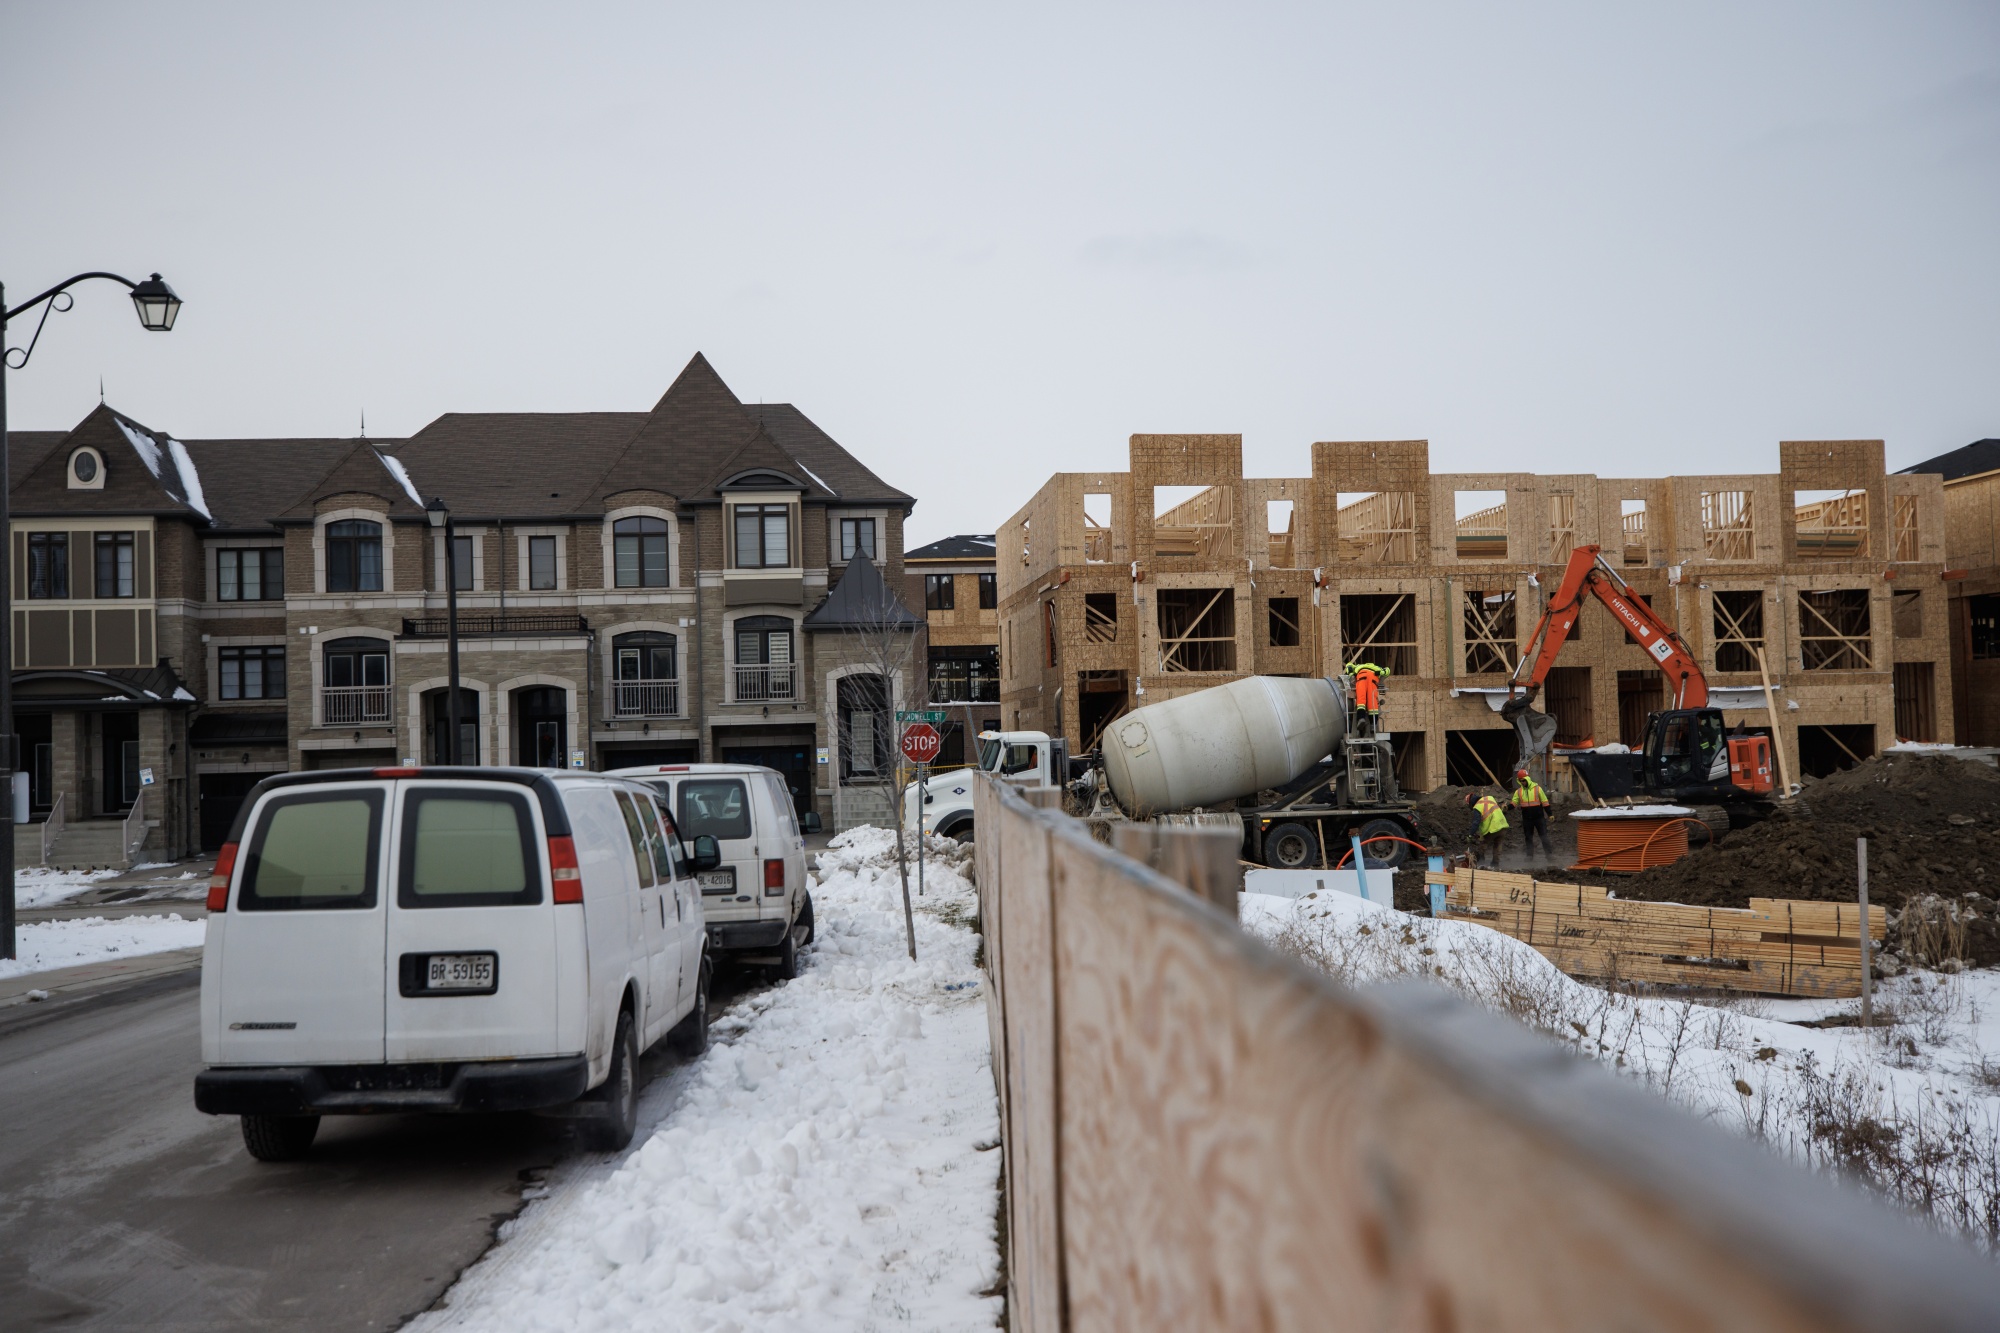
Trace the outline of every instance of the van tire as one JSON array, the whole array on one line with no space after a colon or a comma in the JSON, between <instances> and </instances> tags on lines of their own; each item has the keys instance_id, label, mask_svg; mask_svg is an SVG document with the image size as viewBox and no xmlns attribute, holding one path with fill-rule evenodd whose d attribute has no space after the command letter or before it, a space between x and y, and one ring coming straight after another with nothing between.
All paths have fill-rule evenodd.
<instances>
[{"instance_id":1,"label":"van tire","mask_svg":"<svg viewBox=\"0 0 2000 1333\"><path fill-rule=\"evenodd\" d=\"M798 961L797 923L787 929L781 941L776 969L778 977L788 981L796 978L799 974Z\"/></svg>"},{"instance_id":2,"label":"van tire","mask_svg":"<svg viewBox=\"0 0 2000 1333\"><path fill-rule=\"evenodd\" d=\"M808 893L804 895L801 910L796 924L806 928L805 945L811 945L816 939L814 908L812 897Z\"/></svg>"},{"instance_id":3,"label":"van tire","mask_svg":"<svg viewBox=\"0 0 2000 1333\"><path fill-rule=\"evenodd\" d=\"M704 951L699 969L695 1004L669 1034L670 1047L683 1058L692 1059L701 1056L708 1048L709 1034L708 1007L712 976L712 964Z\"/></svg>"},{"instance_id":4,"label":"van tire","mask_svg":"<svg viewBox=\"0 0 2000 1333\"><path fill-rule=\"evenodd\" d=\"M582 1136L587 1146L594 1151L611 1152L621 1151L629 1145L636 1131L637 1113L637 1042L630 1013L621 1010L615 1036L611 1070L601 1090L603 1111L601 1116L583 1121Z\"/></svg>"},{"instance_id":5,"label":"van tire","mask_svg":"<svg viewBox=\"0 0 2000 1333\"><path fill-rule=\"evenodd\" d=\"M305 1156L315 1138L320 1122L319 1115L296 1116L242 1115L241 1130L246 1149L258 1161L276 1162L297 1160Z\"/></svg>"}]
</instances>

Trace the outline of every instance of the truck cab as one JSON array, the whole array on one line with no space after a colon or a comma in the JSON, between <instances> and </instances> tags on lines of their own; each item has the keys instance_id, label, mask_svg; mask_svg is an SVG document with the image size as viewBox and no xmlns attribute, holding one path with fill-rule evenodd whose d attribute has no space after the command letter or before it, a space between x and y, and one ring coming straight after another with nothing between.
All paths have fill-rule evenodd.
<instances>
[{"instance_id":1,"label":"truck cab","mask_svg":"<svg viewBox=\"0 0 2000 1333\"><path fill-rule=\"evenodd\" d=\"M934 774L924 784L910 783L903 792L902 818L906 831L931 833L970 843L974 836L972 772L981 770L1030 785L1061 785L1068 780L1067 741L1039 731L980 732L977 765Z\"/></svg>"}]
</instances>

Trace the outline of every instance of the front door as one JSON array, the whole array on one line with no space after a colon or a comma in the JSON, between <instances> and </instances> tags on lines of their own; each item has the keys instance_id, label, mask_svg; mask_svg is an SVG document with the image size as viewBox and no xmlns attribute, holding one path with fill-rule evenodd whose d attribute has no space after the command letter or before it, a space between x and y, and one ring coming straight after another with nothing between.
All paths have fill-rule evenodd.
<instances>
[{"instance_id":1,"label":"front door","mask_svg":"<svg viewBox=\"0 0 2000 1333\"><path fill-rule=\"evenodd\" d=\"M757 765L775 770L781 777L790 795L796 815L811 810L813 770L809 746L800 744L756 747L725 747L721 753L723 762Z\"/></svg>"},{"instance_id":2,"label":"front door","mask_svg":"<svg viewBox=\"0 0 2000 1333\"><path fill-rule=\"evenodd\" d=\"M532 687L516 692L518 723L517 763L527 767L567 768L566 696L563 690L552 687Z\"/></svg>"},{"instance_id":3,"label":"front door","mask_svg":"<svg viewBox=\"0 0 2000 1333\"><path fill-rule=\"evenodd\" d=\"M264 773L216 773L200 775L198 779L201 845L202 851L217 851L223 845L243 802L256 784L268 775Z\"/></svg>"},{"instance_id":4,"label":"front door","mask_svg":"<svg viewBox=\"0 0 2000 1333\"><path fill-rule=\"evenodd\" d=\"M120 815L130 811L139 794L139 719L136 712L101 714L102 743L99 782L102 814Z\"/></svg>"}]
</instances>

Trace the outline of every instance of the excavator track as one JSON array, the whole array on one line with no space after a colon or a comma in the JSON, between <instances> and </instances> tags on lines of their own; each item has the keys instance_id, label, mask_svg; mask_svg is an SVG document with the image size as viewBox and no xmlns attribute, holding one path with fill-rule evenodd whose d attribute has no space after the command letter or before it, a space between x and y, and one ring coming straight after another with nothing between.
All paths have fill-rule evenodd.
<instances>
[{"instance_id":1,"label":"excavator track","mask_svg":"<svg viewBox=\"0 0 2000 1333\"><path fill-rule=\"evenodd\" d=\"M1731 829L1731 821L1727 809L1720 805L1699 805L1693 807L1693 816L1701 821L1708 831L1710 844L1718 844Z\"/></svg>"}]
</instances>

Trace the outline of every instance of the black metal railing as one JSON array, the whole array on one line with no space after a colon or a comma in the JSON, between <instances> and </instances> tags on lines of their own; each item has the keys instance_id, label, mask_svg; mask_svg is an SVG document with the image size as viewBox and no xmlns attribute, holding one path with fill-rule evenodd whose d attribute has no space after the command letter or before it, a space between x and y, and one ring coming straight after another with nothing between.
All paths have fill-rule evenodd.
<instances>
[{"instance_id":1,"label":"black metal railing","mask_svg":"<svg viewBox=\"0 0 2000 1333\"><path fill-rule=\"evenodd\" d=\"M585 633L590 628L584 616L569 614L509 614L459 615L458 632L460 637L517 635L522 636L569 635ZM445 615L403 619L402 637L409 639L442 639L448 636L448 619Z\"/></svg>"}]
</instances>

